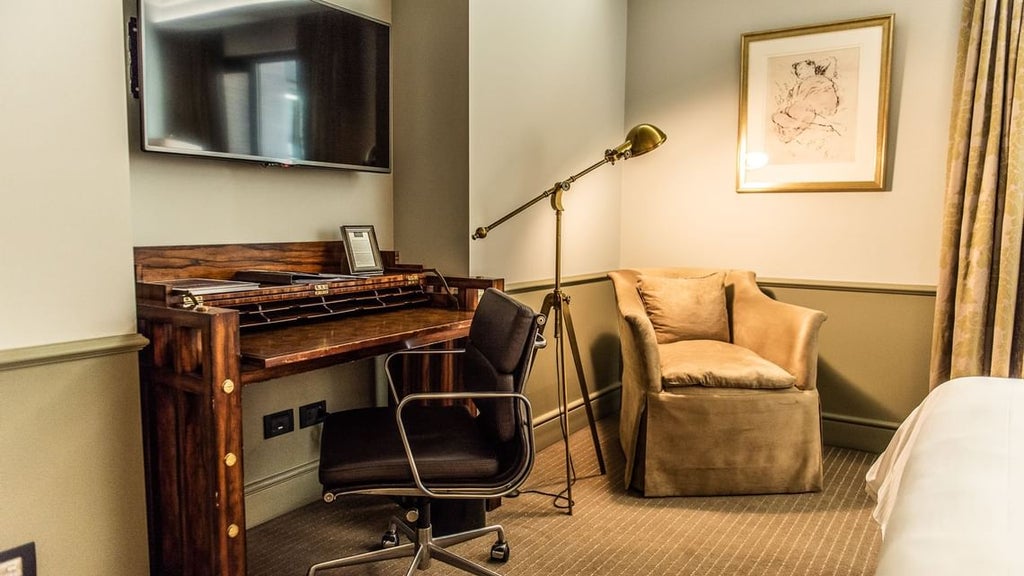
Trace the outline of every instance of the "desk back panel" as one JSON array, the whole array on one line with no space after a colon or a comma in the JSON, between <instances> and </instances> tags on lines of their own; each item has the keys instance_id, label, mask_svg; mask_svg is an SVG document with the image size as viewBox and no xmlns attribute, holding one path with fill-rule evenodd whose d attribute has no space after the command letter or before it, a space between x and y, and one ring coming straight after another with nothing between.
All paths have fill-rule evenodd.
<instances>
[{"instance_id":1,"label":"desk back panel","mask_svg":"<svg viewBox=\"0 0 1024 576\"><path fill-rule=\"evenodd\" d=\"M163 246L134 247L136 282L151 282L176 278L201 278L230 279L236 271L249 269L317 273L343 273L343 265L346 261L343 241L321 241L313 242ZM381 251L382 259L386 268L397 268L397 251Z\"/></svg>"}]
</instances>

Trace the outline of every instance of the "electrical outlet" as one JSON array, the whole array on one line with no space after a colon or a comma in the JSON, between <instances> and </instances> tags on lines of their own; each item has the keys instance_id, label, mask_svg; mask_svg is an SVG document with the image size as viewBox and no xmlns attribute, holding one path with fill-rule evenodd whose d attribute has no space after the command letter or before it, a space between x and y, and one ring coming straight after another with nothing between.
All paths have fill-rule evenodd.
<instances>
[{"instance_id":1,"label":"electrical outlet","mask_svg":"<svg viewBox=\"0 0 1024 576\"><path fill-rule=\"evenodd\" d=\"M300 429L317 424L324 420L326 413L326 402L323 400L305 405L299 407L299 421Z\"/></svg>"},{"instance_id":2,"label":"electrical outlet","mask_svg":"<svg viewBox=\"0 0 1024 576\"><path fill-rule=\"evenodd\" d=\"M16 548L0 552L0 576L36 576L36 565L35 546L34 541Z\"/></svg>"},{"instance_id":3,"label":"electrical outlet","mask_svg":"<svg viewBox=\"0 0 1024 576\"><path fill-rule=\"evenodd\" d=\"M294 431L294 417L292 408L263 416L264 434L264 438L267 439Z\"/></svg>"}]
</instances>

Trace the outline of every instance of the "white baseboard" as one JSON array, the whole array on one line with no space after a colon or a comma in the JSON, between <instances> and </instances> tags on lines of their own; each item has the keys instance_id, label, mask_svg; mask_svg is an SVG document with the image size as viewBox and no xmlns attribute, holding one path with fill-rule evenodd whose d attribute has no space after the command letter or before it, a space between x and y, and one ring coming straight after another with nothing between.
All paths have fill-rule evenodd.
<instances>
[{"instance_id":1,"label":"white baseboard","mask_svg":"<svg viewBox=\"0 0 1024 576\"><path fill-rule=\"evenodd\" d=\"M244 488L246 517L246 527L250 528L322 498L322 490L318 476L318 459L280 472L269 477L247 483Z\"/></svg>"},{"instance_id":2,"label":"white baseboard","mask_svg":"<svg viewBox=\"0 0 1024 576\"><path fill-rule=\"evenodd\" d=\"M822 431L824 444L876 453L881 453L888 445L892 438L898 425L894 423L853 418L826 413L822 415Z\"/></svg>"},{"instance_id":3,"label":"white baseboard","mask_svg":"<svg viewBox=\"0 0 1024 576\"><path fill-rule=\"evenodd\" d=\"M536 449L539 450L562 441L562 432L557 409L540 415L534 414L534 426ZM604 389L598 393L591 395L591 406L596 420L612 414L618 414L620 399L620 387L616 386ZM569 434L582 429L588 426L585 408L582 399L569 404Z\"/></svg>"}]
</instances>

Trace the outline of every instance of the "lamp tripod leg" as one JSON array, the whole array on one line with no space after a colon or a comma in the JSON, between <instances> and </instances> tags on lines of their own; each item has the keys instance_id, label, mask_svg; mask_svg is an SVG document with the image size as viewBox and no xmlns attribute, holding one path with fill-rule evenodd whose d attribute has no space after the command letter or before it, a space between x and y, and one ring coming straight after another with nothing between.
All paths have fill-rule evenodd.
<instances>
[{"instance_id":1,"label":"lamp tripod leg","mask_svg":"<svg viewBox=\"0 0 1024 576\"><path fill-rule=\"evenodd\" d=\"M570 445L569 411L567 393L564 330L562 323L563 311L557 304L554 309L556 324L555 334L556 344L556 358L557 386L561 408L560 413L560 424L563 432L566 485L567 515L572 515L574 504L572 489L575 478L575 474Z\"/></svg>"},{"instance_id":2,"label":"lamp tripod leg","mask_svg":"<svg viewBox=\"0 0 1024 576\"><path fill-rule=\"evenodd\" d=\"M589 393L585 378L579 349L571 317L568 296L563 296L564 300L561 307L562 315L565 323L565 327L574 361L582 397L589 424L593 444L601 475L607 472L599 439Z\"/></svg>"},{"instance_id":3,"label":"lamp tripod leg","mask_svg":"<svg viewBox=\"0 0 1024 576\"><path fill-rule=\"evenodd\" d=\"M569 438L568 405L565 373L564 346L561 301L557 296L555 291L546 295L542 307L541 314L550 320L540 326L541 335L546 324L554 323L554 337L556 341L555 353L556 375L556 394L559 407L558 416L563 438L566 486L565 491L566 509L567 515L572 515L574 503L572 495L572 486L574 477Z\"/></svg>"},{"instance_id":4,"label":"lamp tripod leg","mask_svg":"<svg viewBox=\"0 0 1024 576\"><path fill-rule=\"evenodd\" d=\"M554 336L557 340L556 355L556 374L560 408L559 418L562 426L566 453L565 457L566 465L568 512L571 516L573 504L571 491L572 481L571 457L568 438L568 405L566 395L567 386L565 370L564 336L568 337L583 401L595 451L601 474L606 474L606 469L588 389L585 378L579 349L568 306L569 298L557 290L546 295L542 307L541 314L554 321ZM553 310L554 316L550 316Z\"/></svg>"}]
</instances>

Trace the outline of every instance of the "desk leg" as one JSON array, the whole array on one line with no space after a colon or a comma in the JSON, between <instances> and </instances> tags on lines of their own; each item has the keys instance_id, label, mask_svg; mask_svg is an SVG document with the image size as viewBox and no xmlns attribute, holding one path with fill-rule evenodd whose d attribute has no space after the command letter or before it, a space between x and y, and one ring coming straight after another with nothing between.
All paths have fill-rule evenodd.
<instances>
[{"instance_id":1,"label":"desk leg","mask_svg":"<svg viewBox=\"0 0 1024 576\"><path fill-rule=\"evenodd\" d=\"M139 355L151 568L152 575L245 576L245 540L244 495L241 454L241 387L238 354L238 315L233 311L200 312L139 306L139 329L151 342Z\"/></svg>"},{"instance_id":2,"label":"desk leg","mask_svg":"<svg viewBox=\"0 0 1024 576\"><path fill-rule=\"evenodd\" d=\"M387 406L390 400L390 393L385 366L386 355L379 355L374 358L374 361L375 406L380 407Z\"/></svg>"}]
</instances>

